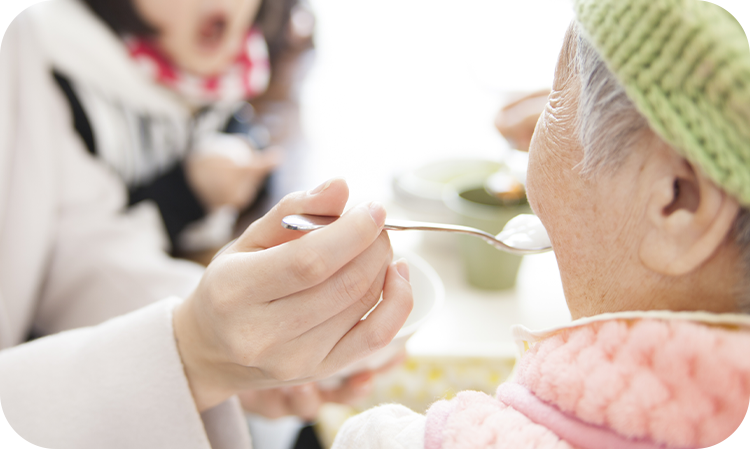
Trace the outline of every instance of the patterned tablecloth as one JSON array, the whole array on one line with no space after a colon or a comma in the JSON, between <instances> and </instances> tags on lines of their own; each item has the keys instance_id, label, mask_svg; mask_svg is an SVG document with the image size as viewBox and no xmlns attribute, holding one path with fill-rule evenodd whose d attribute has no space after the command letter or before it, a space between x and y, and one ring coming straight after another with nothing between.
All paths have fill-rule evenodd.
<instances>
[{"instance_id":1,"label":"patterned tablecloth","mask_svg":"<svg viewBox=\"0 0 750 449\"><path fill-rule=\"evenodd\" d=\"M419 413L424 413L431 404L437 400L452 398L457 392L465 390L475 390L493 394L498 385L510 376L515 363L513 358L495 357L444 357L410 356L404 364L376 378L372 394L356 407L333 404L328 404L323 407L316 428L319 437L324 447L330 447L337 432L345 420L364 410L383 403L400 403Z\"/></svg>"}]
</instances>

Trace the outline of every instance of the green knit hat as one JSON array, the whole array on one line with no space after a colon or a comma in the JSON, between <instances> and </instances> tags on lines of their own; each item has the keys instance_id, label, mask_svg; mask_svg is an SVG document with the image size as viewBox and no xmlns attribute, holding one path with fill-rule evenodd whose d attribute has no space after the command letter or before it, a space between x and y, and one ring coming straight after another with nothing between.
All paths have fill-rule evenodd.
<instances>
[{"instance_id":1,"label":"green knit hat","mask_svg":"<svg viewBox=\"0 0 750 449\"><path fill-rule=\"evenodd\" d=\"M701 167L710 178L745 206L750 206L750 51L747 38L738 22L727 12L714 4L698 0L574 0L577 18L585 34L622 84L631 100L648 121L652 129L693 163Z\"/></svg>"}]
</instances>

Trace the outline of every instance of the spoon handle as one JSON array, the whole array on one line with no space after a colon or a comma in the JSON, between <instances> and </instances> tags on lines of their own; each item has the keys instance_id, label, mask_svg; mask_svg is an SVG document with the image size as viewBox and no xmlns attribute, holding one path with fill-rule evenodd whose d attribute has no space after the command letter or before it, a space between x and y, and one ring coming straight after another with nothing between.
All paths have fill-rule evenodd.
<instances>
[{"instance_id":1,"label":"spoon handle","mask_svg":"<svg viewBox=\"0 0 750 449\"><path fill-rule=\"evenodd\" d=\"M452 225L402 220L387 220L384 225L384 229L397 231L402 230L439 231L457 233L475 236L484 240L489 244L502 251L514 254L523 255L531 253L527 250L520 250L508 245L491 234L475 228L459 225Z\"/></svg>"},{"instance_id":2,"label":"spoon handle","mask_svg":"<svg viewBox=\"0 0 750 449\"><path fill-rule=\"evenodd\" d=\"M406 220L395 220L387 219L384 225L384 229L389 230L411 230L434 231L454 232L468 234L477 236L494 241L496 241L495 236L478 229L460 225L452 225L437 223L422 222Z\"/></svg>"},{"instance_id":3,"label":"spoon handle","mask_svg":"<svg viewBox=\"0 0 750 449\"><path fill-rule=\"evenodd\" d=\"M405 220L395 220L387 219L383 229L396 231L409 230L435 231L452 232L472 235L481 238L496 248L509 253L521 255L530 254L546 251L546 249L540 251L536 249L532 250L522 249L512 247L499 240L491 234L478 229L460 225L452 225L436 223L430 223ZM304 231L310 231L322 228L336 221L340 217L328 216L323 216L303 214L286 216L282 221L283 227L293 230Z\"/></svg>"},{"instance_id":4,"label":"spoon handle","mask_svg":"<svg viewBox=\"0 0 750 449\"><path fill-rule=\"evenodd\" d=\"M409 220L399 220L387 219L384 225L384 229L396 231L403 230L440 231L451 232L457 232L475 235L494 240L494 236L486 232L474 228L458 225L454 225L413 221ZM286 216L282 221L282 225L288 229L302 231L310 231L322 228L336 221L340 217L303 214Z\"/></svg>"}]
</instances>

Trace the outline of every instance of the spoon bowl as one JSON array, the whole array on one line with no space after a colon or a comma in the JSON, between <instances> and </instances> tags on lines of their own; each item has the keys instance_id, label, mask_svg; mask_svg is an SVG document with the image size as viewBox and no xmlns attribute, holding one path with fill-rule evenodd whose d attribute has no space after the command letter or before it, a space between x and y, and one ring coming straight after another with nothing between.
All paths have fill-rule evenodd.
<instances>
[{"instance_id":1,"label":"spoon bowl","mask_svg":"<svg viewBox=\"0 0 750 449\"><path fill-rule=\"evenodd\" d=\"M497 236L478 229L465 226L422 222L406 220L386 220L384 229L396 231L411 230L453 232L471 235L481 238L499 250L513 254L522 255L536 254L550 251L552 247L548 236L540 220L535 215L527 214L522 214L511 219ZM287 229L306 232L322 228L336 221L339 217L303 214L286 216L282 221L282 226Z\"/></svg>"}]
</instances>

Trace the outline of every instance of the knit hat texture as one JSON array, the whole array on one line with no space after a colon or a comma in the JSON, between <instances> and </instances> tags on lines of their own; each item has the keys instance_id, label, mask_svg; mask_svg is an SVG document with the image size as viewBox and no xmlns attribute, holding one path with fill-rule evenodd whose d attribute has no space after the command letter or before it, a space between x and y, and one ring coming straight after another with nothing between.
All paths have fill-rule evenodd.
<instances>
[{"instance_id":1,"label":"knit hat texture","mask_svg":"<svg viewBox=\"0 0 750 449\"><path fill-rule=\"evenodd\" d=\"M747 38L740 25L729 13L714 4L698 0L574 0L577 19L587 37L625 88L628 95L656 133L705 172L707 176L745 206L750 206L750 51Z\"/></svg>"}]
</instances>

